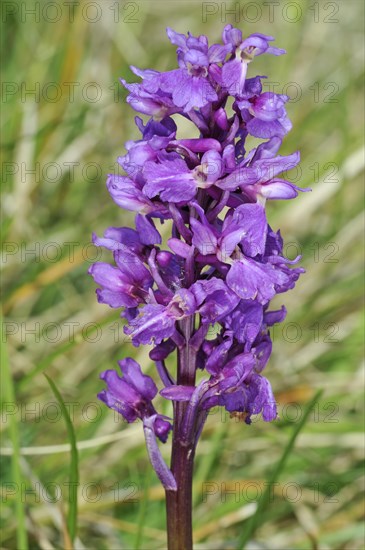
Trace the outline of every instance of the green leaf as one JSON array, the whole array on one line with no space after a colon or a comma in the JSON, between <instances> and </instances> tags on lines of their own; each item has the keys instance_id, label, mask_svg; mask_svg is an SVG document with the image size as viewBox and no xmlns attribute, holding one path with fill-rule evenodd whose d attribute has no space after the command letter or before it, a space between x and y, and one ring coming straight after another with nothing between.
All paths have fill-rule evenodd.
<instances>
[{"instance_id":1,"label":"green leaf","mask_svg":"<svg viewBox=\"0 0 365 550\"><path fill-rule=\"evenodd\" d=\"M77 529L77 490L79 483L78 458L78 453L74 428L67 409L65 405L62 397L54 382L45 374L44 374L60 406L65 419L68 436L71 448L71 458L69 474L70 489L69 494L69 503L67 523L69 535L72 542L74 541Z\"/></svg>"},{"instance_id":2,"label":"green leaf","mask_svg":"<svg viewBox=\"0 0 365 550\"><path fill-rule=\"evenodd\" d=\"M284 469L288 458L293 448L298 435L306 423L306 422L313 407L320 397L324 390L319 390L307 405L301 420L295 428L288 442L278 463L270 477L264 492L258 503L256 511L248 520L239 538L238 545L238 549L244 549L255 529L260 518L270 499L270 491L272 486L278 479L281 473Z\"/></svg>"}]
</instances>

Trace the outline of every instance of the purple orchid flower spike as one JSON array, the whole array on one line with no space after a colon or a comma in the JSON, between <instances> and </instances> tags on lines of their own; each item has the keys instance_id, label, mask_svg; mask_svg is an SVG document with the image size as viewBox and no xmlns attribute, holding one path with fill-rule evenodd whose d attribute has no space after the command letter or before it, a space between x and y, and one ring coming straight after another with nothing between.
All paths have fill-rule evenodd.
<instances>
[{"instance_id":1,"label":"purple orchid flower spike","mask_svg":"<svg viewBox=\"0 0 365 550\"><path fill-rule=\"evenodd\" d=\"M141 79L140 83L123 83L129 92L128 104L150 119L134 118L142 137L126 143L125 152L117 160L124 174L109 174L107 188L114 202L121 208L135 213L135 227L109 227L102 237L93 236L93 243L113 253L113 264L98 261L88 270L99 287L96 292L99 302L121 310L125 332L135 346L150 345L149 358L155 363L161 396L171 408L172 419L159 413L152 402L157 397L158 387L151 377L143 374L141 366L130 357L119 361L122 377L115 370L108 370L100 375L107 387L97 395L108 407L120 413L127 422L142 421L150 462L166 491L168 542L169 550L192 550L191 503L193 465L196 448L210 409L219 406L249 424L259 414L266 423L277 419L277 407L269 380L263 374L272 352L271 327L285 319L286 309L270 310L271 299L293 288L304 269L295 266L300 258L291 261L284 257L281 233L272 229L267 220L266 201L270 199L293 199L303 190L281 175L299 164L299 152L284 156L278 154L283 139L292 127L286 112L287 96L262 91L262 76L247 76L248 66L257 56L267 53L279 56L286 52L271 45L272 37L257 33L244 38L240 29L227 25L223 32L223 44L209 44L206 36L183 35L167 28L168 39L177 47L178 68L165 72L130 68ZM179 115L196 127L197 134L183 138L179 136ZM166 443L172 431L170 468L164 461L158 445ZM248 136L265 140L249 151ZM167 360L173 353L178 357L176 371Z\"/></svg>"}]
</instances>

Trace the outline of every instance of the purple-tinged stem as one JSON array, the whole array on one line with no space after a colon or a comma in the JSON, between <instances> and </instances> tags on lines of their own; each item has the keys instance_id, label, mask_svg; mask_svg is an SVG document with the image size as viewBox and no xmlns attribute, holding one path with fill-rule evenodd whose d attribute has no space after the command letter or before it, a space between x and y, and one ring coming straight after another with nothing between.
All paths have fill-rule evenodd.
<instances>
[{"instance_id":1,"label":"purple-tinged stem","mask_svg":"<svg viewBox=\"0 0 365 550\"><path fill-rule=\"evenodd\" d=\"M167 529L169 550L192 550L192 483L195 447L195 441L185 442L182 437L182 428L188 406L187 402L176 402L174 406L174 419L171 464L171 470L177 485L177 491L166 490ZM194 329L194 318L189 318L179 322L181 332L185 338L185 346L178 353L177 384L195 386L196 361L196 352L189 342Z\"/></svg>"},{"instance_id":2,"label":"purple-tinged stem","mask_svg":"<svg viewBox=\"0 0 365 550\"><path fill-rule=\"evenodd\" d=\"M171 470L177 485L177 491L166 490L167 527L168 541L168 550L192 550L193 546L192 535L192 482L195 451L197 440L194 436L195 420L195 415L187 415L189 403L183 402L174 402L174 419L171 464ZM179 331L184 339L184 346L178 349L177 376L177 385L195 386L197 346L192 338L194 331L195 317L191 316L179 322ZM196 265L194 259L194 247L186 259L185 264L185 284L188 289L196 279ZM191 243L191 231L186 226L177 208L173 206L170 210L178 230L187 242ZM205 198L200 189L197 198L198 205L204 207ZM196 209L190 207L190 217L197 217ZM188 432L192 436L187 440L185 436Z\"/></svg>"},{"instance_id":3,"label":"purple-tinged stem","mask_svg":"<svg viewBox=\"0 0 365 550\"><path fill-rule=\"evenodd\" d=\"M177 491L166 491L167 526L168 546L168 550L192 550L193 546L192 537L192 483L195 446L184 446L178 438L178 430L176 425L179 418L183 417L186 407L186 403L177 403L174 430L177 436L173 441L172 448L171 470L177 485Z\"/></svg>"}]
</instances>

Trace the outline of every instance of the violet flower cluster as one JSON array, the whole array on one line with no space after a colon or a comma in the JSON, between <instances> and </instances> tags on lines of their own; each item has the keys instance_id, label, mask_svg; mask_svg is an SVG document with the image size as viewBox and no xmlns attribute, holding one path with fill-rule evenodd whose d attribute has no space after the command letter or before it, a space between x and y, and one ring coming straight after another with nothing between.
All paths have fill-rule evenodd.
<instances>
[{"instance_id":1,"label":"violet flower cluster","mask_svg":"<svg viewBox=\"0 0 365 550\"><path fill-rule=\"evenodd\" d=\"M277 409L270 383L262 374L271 353L270 326L285 319L286 310L269 311L269 305L275 295L293 288L303 269L289 266L299 260L290 261L284 257L282 236L268 225L265 209L266 200L295 198L299 188L279 175L299 164L299 152L284 157L277 154L283 138L292 127L284 108L289 96L262 91L262 76L246 78L248 65L256 56L266 53L278 56L286 52L271 45L272 37L256 33L244 39L240 30L228 25L223 30L223 43L209 46L206 36L185 36L167 28L169 40L177 46L178 68L167 72L130 68L142 81L130 84L122 80L129 93L127 101L136 111L150 117L145 124L138 115L135 119L142 139L126 142L126 155L117 158L126 175L110 174L106 183L111 197L120 208L136 212L135 227L109 227L103 237L93 236L93 243L113 251L114 265L98 262L91 266L90 273L99 287L96 292L98 301L120 309L126 322L124 330L135 346L151 344L150 358L155 362L162 386L159 394L174 403L185 403L184 414L175 425L180 440L195 447L209 409L220 405L231 413L239 413L249 425L252 415L261 414L265 422L277 418ZM158 392L155 382L142 372L140 365L130 357L119 362L121 373L109 369L101 375L107 386L98 397L128 421L142 420L151 462L166 489L176 489L174 477L162 459L156 438L165 443L172 428L171 419L157 412L152 402ZM195 125L195 138L183 139L178 136L177 114ZM178 359L177 377L166 366L165 360L176 350ZM246 150L249 136L266 140L250 150ZM169 227L168 250L162 248L161 230Z\"/></svg>"}]
</instances>

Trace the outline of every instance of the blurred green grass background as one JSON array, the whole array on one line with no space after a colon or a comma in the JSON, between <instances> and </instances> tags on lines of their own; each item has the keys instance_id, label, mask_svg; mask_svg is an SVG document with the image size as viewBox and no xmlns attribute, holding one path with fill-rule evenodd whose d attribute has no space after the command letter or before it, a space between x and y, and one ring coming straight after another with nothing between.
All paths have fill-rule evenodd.
<instances>
[{"instance_id":1,"label":"blurred green grass background","mask_svg":"<svg viewBox=\"0 0 365 550\"><path fill-rule=\"evenodd\" d=\"M269 204L268 215L273 228L281 228L290 258L301 252L306 272L293 292L283 298L289 313L284 325L274 328L274 352L266 372L277 395L281 420L272 424L257 422L250 427L217 412L210 415L198 449L194 487L194 523L196 548L237 548L240 534L309 399L321 387L324 391L301 434L247 548L357 550L363 547L363 406L362 326L363 138L363 2L357 0L330 2L248 2L148 1L100 2L2 2L2 32L3 72L1 138L2 146L3 330L1 343L8 356L11 377L7 376L4 357L2 447L2 548L19 549L18 524L23 511L30 549L69 548L66 524L70 453L65 421L42 371L54 380L67 405L79 444L79 528L75 548L165 548L164 494L147 461L141 425L125 425L95 399L102 385L97 376L105 368L114 368L118 359L131 354L152 374L147 348L135 350L124 338L117 312L96 303L93 282L86 273L97 252L89 243L92 230L99 234L108 226L130 224L133 216L118 209L108 196L104 183L126 141L139 138L118 77L133 80L128 64L165 71L175 66L175 50L164 35L166 26L194 34L207 34L211 42L219 40L224 24L231 23L241 28L246 36L254 31L273 35L288 54L282 57L262 56L249 66L249 75L267 74L266 88L292 96L288 109L294 128L283 144L282 155L300 149L302 157L301 172L291 174L297 183L314 189L294 201ZM12 446L19 455L11 464ZM168 458L168 444L162 451ZM182 125L181 136L189 130Z\"/></svg>"}]
</instances>

